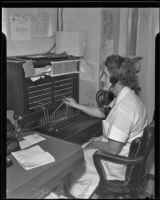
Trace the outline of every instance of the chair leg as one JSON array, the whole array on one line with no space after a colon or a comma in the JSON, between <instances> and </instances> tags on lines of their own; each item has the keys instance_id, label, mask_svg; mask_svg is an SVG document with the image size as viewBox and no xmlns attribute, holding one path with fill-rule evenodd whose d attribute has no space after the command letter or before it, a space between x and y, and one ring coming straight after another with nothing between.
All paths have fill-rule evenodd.
<instances>
[{"instance_id":1,"label":"chair leg","mask_svg":"<svg viewBox=\"0 0 160 200\"><path fill-rule=\"evenodd\" d=\"M135 193L131 192L130 191L129 198L132 199L140 199L138 195L138 193L134 192Z\"/></svg>"}]
</instances>

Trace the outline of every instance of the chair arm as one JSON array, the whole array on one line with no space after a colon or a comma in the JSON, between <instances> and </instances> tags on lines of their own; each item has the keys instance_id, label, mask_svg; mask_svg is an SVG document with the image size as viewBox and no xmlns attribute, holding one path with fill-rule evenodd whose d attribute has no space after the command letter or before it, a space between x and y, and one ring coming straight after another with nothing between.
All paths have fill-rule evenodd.
<instances>
[{"instance_id":1,"label":"chair arm","mask_svg":"<svg viewBox=\"0 0 160 200\"><path fill-rule=\"evenodd\" d=\"M100 159L104 160L120 164L129 165L135 165L139 164L143 162L143 158L142 156L138 156L135 158L131 158L119 155L115 155L110 153L103 152L99 150L98 150L94 153L93 158L93 159L100 160L102 160Z\"/></svg>"},{"instance_id":2,"label":"chair arm","mask_svg":"<svg viewBox=\"0 0 160 200\"><path fill-rule=\"evenodd\" d=\"M135 165L139 164L143 162L143 158L142 156L138 156L135 158L130 158L123 156L119 155L115 155L110 153L103 152L99 150L97 150L93 155L93 161L96 169L100 177L100 184L104 185L103 184L104 179L106 181L107 179L105 171L103 166L101 160L104 160L120 164L129 165Z\"/></svg>"}]
</instances>

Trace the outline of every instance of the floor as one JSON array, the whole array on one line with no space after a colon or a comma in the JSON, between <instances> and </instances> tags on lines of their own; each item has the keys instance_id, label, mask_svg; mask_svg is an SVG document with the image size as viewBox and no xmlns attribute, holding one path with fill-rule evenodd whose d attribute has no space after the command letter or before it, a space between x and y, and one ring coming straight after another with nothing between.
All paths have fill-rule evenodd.
<instances>
[{"instance_id":1,"label":"floor","mask_svg":"<svg viewBox=\"0 0 160 200\"><path fill-rule=\"evenodd\" d=\"M145 190L142 194L139 195L139 199L147 199L145 198L149 199L147 198L152 199L154 199L155 195L155 189L154 185L155 181L154 180L154 176L152 175L153 176L149 176L149 179L146 185ZM55 193L53 193L53 192L49 194L49 195L44 198L47 199L74 199L68 196L67 198L66 196L68 195L62 195L60 194L62 190L61 186L60 188L59 186ZM91 199L100 199L96 194L92 196ZM115 197L111 196L109 197L105 198L107 199L115 199ZM134 199L136 198L128 197L125 199ZM118 199L122 199L124 198L120 198Z\"/></svg>"},{"instance_id":2,"label":"floor","mask_svg":"<svg viewBox=\"0 0 160 200\"><path fill-rule=\"evenodd\" d=\"M154 199L155 195L155 185L154 176L153 175L151 176L150 177L146 186L145 190L143 194L139 195L140 199L143 199L149 197L147 198L151 198Z\"/></svg>"},{"instance_id":3,"label":"floor","mask_svg":"<svg viewBox=\"0 0 160 200\"><path fill-rule=\"evenodd\" d=\"M154 183L155 185L154 176L152 175L148 177L150 178L149 179L146 185L145 190L143 193L138 195L139 197L139 199L147 199L145 198L149 199L147 198L151 199L155 199L155 190ZM96 195L93 195L91 199L98 199L100 198ZM113 197L108 197L105 199L115 199L115 197L111 196ZM135 198L129 197L126 198L129 199L133 199ZM120 199L122 199L121 197Z\"/></svg>"}]
</instances>

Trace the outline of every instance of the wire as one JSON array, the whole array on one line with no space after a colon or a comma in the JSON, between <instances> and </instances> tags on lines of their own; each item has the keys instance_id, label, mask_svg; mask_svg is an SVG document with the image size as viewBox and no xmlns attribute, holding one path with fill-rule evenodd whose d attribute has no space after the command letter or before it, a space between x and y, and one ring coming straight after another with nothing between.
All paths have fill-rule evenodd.
<instances>
[{"instance_id":1,"label":"wire","mask_svg":"<svg viewBox=\"0 0 160 200\"><path fill-rule=\"evenodd\" d=\"M57 8L57 31L59 31L59 8Z\"/></svg>"},{"instance_id":2,"label":"wire","mask_svg":"<svg viewBox=\"0 0 160 200\"><path fill-rule=\"evenodd\" d=\"M63 31L63 8L61 8L61 31Z\"/></svg>"},{"instance_id":3,"label":"wire","mask_svg":"<svg viewBox=\"0 0 160 200\"><path fill-rule=\"evenodd\" d=\"M43 103L38 102L38 105L39 103L41 107L43 110L44 116L46 123L49 122L50 122L48 109L44 107ZM66 106L66 111L65 114L67 119L68 111L68 104L67 106L64 102L64 99L63 101L56 109L52 114L52 118L54 114L55 116L55 113L59 110L60 106L61 108L64 103Z\"/></svg>"},{"instance_id":4,"label":"wire","mask_svg":"<svg viewBox=\"0 0 160 200\"><path fill-rule=\"evenodd\" d=\"M64 103L63 101L56 109L52 114L52 117Z\"/></svg>"},{"instance_id":5,"label":"wire","mask_svg":"<svg viewBox=\"0 0 160 200\"><path fill-rule=\"evenodd\" d=\"M43 111L44 115L44 116L46 123L49 122L49 115L48 110L44 107L43 103L38 102L38 105L39 103Z\"/></svg>"},{"instance_id":6,"label":"wire","mask_svg":"<svg viewBox=\"0 0 160 200\"><path fill-rule=\"evenodd\" d=\"M41 55L48 54L49 54L53 48L54 49L56 46L56 44L52 44L54 45L46 52Z\"/></svg>"}]
</instances>

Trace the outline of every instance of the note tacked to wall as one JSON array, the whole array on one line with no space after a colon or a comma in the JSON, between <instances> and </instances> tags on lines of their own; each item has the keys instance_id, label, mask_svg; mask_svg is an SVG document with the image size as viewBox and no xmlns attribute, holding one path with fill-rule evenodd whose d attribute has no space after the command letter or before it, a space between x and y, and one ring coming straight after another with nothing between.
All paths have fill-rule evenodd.
<instances>
[{"instance_id":1,"label":"note tacked to wall","mask_svg":"<svg viewBox=\"0 0 160 200\"><path fill-rule=\"evenodd\" d=\"M32 61L31 60L27 60L23 65L23 67L25 74L25 78L33 76L35 73L34 67Z\"/></svg>"},{"instance_id":2,"label":"note tacked to wall","mask_svg":"<svg viewBox=\"0 0 160 200\"><path fill-rule=\"evenodd\" d=\"M85 32L71 32L59 31L57 32L56 33L56 54L59 54L64 52L65 51L66 51L68 55L72 55L78 57L82 57L84 53L85 46L85 42L86 36Z\"/></svg>"}]
</instances>

